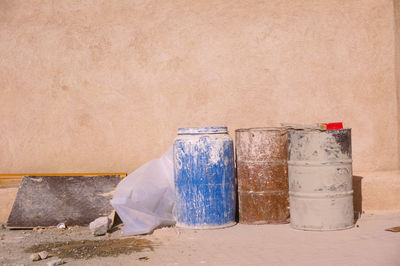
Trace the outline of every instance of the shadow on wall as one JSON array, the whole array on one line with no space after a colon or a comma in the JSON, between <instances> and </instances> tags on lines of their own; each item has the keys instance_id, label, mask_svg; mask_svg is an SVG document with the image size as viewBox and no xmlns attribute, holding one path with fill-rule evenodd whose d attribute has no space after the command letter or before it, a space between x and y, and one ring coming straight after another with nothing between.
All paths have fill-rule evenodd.
<instances>
[{"instance_id":1,"label":"shadow on wall","mask_svg":"<svg viewBox=\"0 0 400 266\"><path fill-rule=\"evenodd\" d=\"M353 176L352 184L353 186L353 198L354 212L354 216L356 222L360 217L362 213L362 181L363 177L359 176Z\"/></svg>"}]
</instances>

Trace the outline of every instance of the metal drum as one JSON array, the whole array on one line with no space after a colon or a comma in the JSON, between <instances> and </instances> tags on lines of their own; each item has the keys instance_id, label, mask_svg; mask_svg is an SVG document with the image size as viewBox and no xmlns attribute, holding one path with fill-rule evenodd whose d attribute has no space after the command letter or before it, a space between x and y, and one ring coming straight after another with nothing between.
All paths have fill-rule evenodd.
<instances>
[{"instance_id":1,"label":"metal drum","mask_svg":"<svg viewBox=\"0 0 400 266\"><path fill-rule=\"evenodd\" d=\"M178 227L197 229L209 229L227 227L235 224L235 210L236 204L233 142L227 131L227 127L205 127L201 128L179 128L177 137L174 143L174 160L175 194L176 198L174 212Z\"/></svg>"},{"instance_id":2,"label":"metal drum","mask_svg":"<svg viewBox=\"0 0 400 266\"><path fill-rule=\"evenodd\" d=\"M322 131L316 130L289 130L288 139L288 149L289 153L288 157L290 208L290 222L292 227L296 229L309 230L337 230L351 228L354 224L352 178L352 162L351 139L351 129Z\"/></svg>"},{"instance_id":3,"label":"metal drum","mask_svg":"<svg viewBox=\"0 0 400 266\"><path fill-rule=\"evenodd\" d=\"M289 215L288 182L287 147L287 133L286 129L280 128L252 128L248 129L240 129L236 130L236 154L238 185L239 211L239 223L255 224L276 223L287 223Z\"/></svg>"}]
</instances>

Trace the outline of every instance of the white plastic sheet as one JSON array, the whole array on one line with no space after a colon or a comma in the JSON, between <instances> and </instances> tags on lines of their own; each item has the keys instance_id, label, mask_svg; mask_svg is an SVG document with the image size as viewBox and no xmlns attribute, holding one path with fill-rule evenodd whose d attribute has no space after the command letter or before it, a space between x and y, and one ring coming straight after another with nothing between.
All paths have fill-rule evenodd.
<instances>
[{"instance_id":1,"label":"white plastic sheet","mask_svg":"<svg viewBox=\"0 0 400 266\"><path fill-rule=\"evenodd\" d=\"M174 187L173 164L173 152L171 147L164 155L145 164L124 178L118 185L111 203L115 209L124 224L122 228L124 235L130 235L143 234L151 232L158 227L172 225L176 223L172 213L174 202Z\"/></svg>"}]
</instances>

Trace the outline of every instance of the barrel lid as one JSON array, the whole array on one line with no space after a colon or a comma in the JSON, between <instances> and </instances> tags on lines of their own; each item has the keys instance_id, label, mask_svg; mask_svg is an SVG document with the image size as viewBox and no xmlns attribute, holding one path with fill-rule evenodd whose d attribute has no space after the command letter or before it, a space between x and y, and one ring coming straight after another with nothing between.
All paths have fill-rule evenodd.
<instances>
[{"instance_id":1,"label":"barrel lid","mask_svg":"<svg viewBox=\"0 0 400 266\"><path fill-rule=\"evenodd\" d=\"M296 131L313 132L336 132L351 131L351 128L334 129L329 130L321 129L302 128L289 128L286 130L291 131Z\"/></svg>"},{"instance_id":2,"label":"barrel lid","mask_svg":"<svg viewBox=\"0 0 400 266\"><path fill-rule=\"evenodd\" d=\"M209 134L226 133L228 132L227 127L193 127L191 128L178 128L178 133L179 135L192 134Z\"/></svg>"},{"instance_id":3,"label":"barrel lid","mask_svg":"<svg viewBox=\"0 0 400 266\"><path fill-rule=\"evenodd\" d=\"M306 124L299 124L285 123L281 123L281 126L285 128L290 131L312 131L316 132L333 131L347 130L351 130L351 128L343 128L343 123L341 122L337 122L333 123L326 123Z\"/></svg>"}]
</instances>

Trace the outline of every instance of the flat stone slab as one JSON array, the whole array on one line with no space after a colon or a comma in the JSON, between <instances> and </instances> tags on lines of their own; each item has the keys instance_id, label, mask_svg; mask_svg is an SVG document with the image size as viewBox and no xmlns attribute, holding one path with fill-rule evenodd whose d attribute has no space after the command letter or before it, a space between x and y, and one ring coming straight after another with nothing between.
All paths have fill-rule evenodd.
<instances>
[{"instance_id":1,"label":"flat stone slab","mask_svg":"<svg viewBox=\"0 0 400 266\"><path fill-rule=\"evenodd\" d=\"M121 180L121 175L96 175L92 176L24 176L19 189L10 214L8 219L7 226L11 228L30 228L38 226L55 226L59 223L64 223L68 226L79 225L86 226L95 219L102 216L108 216L113 212L113 208L110 203L117 185Z\"/></svg>"}]
</instances>

